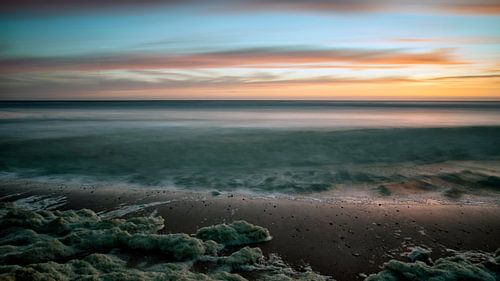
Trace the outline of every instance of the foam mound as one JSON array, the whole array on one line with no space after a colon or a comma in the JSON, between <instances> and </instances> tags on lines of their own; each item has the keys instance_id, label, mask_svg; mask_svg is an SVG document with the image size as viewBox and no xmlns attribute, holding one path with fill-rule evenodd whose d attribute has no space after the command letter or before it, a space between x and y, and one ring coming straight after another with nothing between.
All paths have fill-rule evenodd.
<instances>
[{"instance_id":1,"label":"foam mound","mask_svg":"<svg viewBox=\"0 0 500 281\"><path fill-rule=\"evenodd\" d=\"M194 236L182 233L170 234L157 234L165 225L162 217L140 217L124 219L103 219L90 210L65 211L32 210L20 208L12 204L1 204L0 209L0 280L166 280L205 281L218 280L238 281L251 280L330 280L330 278L310 271L298 272L286 264L278 257L265 257L259 248L244 247L225 256L219 256L221 249L228 245L243 245L270 240L270 235L267 229L242 221L202 228ZM136 266L129 266L130 262L139 253L141 257L152 255L161 257L161 261L153 264L141 263ZM196 263L210 263L209 269L198 273Z\"/></svg>"},{"instance_id":2,"label":"foam mound","mask_svg":"<svg viewBox=\"0 0 500 281\"><path fill-rule=\"evenodd\" d=\"M412 261L416 261L429 262L430 260L430 253L433 252L429 249L417 246L412 248L410 253L408 254L408 258Z\"/></svg>"},{"instance_id":3,"label":"foam mound","mask_svg":"<svg viewBox=\"0 0 500 281\"><path fill-rule=\"evenodd\" d=\"M427 259L429 253L422 248L418 248L413 250L410 254L409 258L417 261L408 263L395 260L391 260L384 264L383 270L377 274L373 274L366 278L365 281L408 281L412 280L447 281L458 281L462 280L477 281L491 281L500 280L500 252L498 249L496 253L476 252L471 251L461 252L453 251L451 256L438 259L434 264L431 260L427 260L427 264L419 259Z\"/></svg>"},{"instance_id":4,"label":"foam mound","mask_svg":"<svg viewBox=\"0 0 500 281\"><path fill-rule=\"evenodd\" d=\"M251 224L245 221L236 221L230 224L220 224L218 225L200 228L196 233L196 237L205 240L212 240L225 245L243 245L262 242L272 240L268 230L262 227Z\"/></svg>"}]
</instances>

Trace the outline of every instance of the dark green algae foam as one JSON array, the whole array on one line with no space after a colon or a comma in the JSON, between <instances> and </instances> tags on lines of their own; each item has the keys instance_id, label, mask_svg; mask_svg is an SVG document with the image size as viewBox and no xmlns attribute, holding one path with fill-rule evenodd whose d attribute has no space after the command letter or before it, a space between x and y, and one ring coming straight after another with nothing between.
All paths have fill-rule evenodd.
<instances>
[{"instance_id":1,"label":"dark green algae foam","mask_svg":"<svg viewBox=\"0 0 500 281\"><path fill-rule=\"evenodd\" d=\"M103 219L89 209L60 211L40 210L36 211L20 208L10 203L3 203L0 208L0 280L203 280L229 280L234 281L257 280L281 281L304 280L334 280L334 276L323 276L308 267L298 270L289 266L277 255L264 256L257 243L264 243L272 238L267 229L242 221L199 228L195 234L158 234L164 226L162 217L134 217L126 219ZM493 253L468 251L464 252L450 251L449 256L433 261L429 258L430 249L415 247L408 255L408 262L392 260L384 264L382 271L366 277L366 281L427 280L454 281L464 280L495 281L500 277L500 250ZM130 261L135 255L144 260L149 255L155 255L155 262L144 262L131 266Z\"/></svg>"}]
</instances>

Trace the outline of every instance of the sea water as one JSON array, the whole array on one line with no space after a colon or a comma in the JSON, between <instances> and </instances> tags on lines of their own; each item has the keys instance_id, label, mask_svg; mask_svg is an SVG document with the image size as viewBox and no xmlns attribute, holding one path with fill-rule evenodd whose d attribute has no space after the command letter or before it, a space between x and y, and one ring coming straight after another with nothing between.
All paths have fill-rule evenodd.
<instances>
[{"instance_id":1,"label":"sea water","mask_svg":"<svg viewBox=\"0 0 500 281\"><path fill-rule=\"evenodd\" d=\"M243 190L255 192L311 193L334 189L338 185L362 183L376 186L381 183L401 180L403 175L399 173L379 173L370 171L369 167L395 167L413 165L429 165L453 162L500 161L500 102L335 102L313 101L124 101L88 102L76 101L72 102L0 102L0 178L82 180L89 182L110 182L167 188L206 190ZM489 178L489 185L496 186L495 178ZM455 181L462 180L464 176L460 175Z\"/></svg>"}]
</instances>

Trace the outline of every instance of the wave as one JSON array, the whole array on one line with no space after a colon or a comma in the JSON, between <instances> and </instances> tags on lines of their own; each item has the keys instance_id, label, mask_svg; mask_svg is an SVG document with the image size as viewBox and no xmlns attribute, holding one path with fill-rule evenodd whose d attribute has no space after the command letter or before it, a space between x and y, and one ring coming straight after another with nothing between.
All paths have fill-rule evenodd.
<instances>
[{"instance_id":1,"label":"wave","mask_svg":"<svg viewBox=\"0 0 500 281\"><path fill-rule=\"evenodd\" d=\"M500 161L500 127L416 128L348 130L341 131L246 129L231 128L214 130L208 128L202 129L138 127L111 128L107 131L98 129L93 132L72 127L65 135L51 134L42 136L20 135L2 137L0 141L0 172L15 173L20 177L82 177L98 181L118 181L147 186L168 186L191 189L230 190L246 189L254 191L292 193L308 193L329 190L343 184L369 184L375 186L386 184L385 189L390 190L388 183L409 179L408 175L401 174L397 169L411 164L415 166L454 161ZM487 179L486 175L475 177L442 178L459 186L459 180L464 180L472 183ZM365 167L395 167L383 172ZM413 180L423 180L413 175Z\"/></svg>"}]
</instances>

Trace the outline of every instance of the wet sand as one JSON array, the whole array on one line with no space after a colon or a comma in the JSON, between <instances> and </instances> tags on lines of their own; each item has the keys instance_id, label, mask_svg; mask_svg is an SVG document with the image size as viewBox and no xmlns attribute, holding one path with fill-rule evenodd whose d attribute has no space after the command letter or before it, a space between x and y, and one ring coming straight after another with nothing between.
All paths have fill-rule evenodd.
<instances>
[{"instance_id":1,"label":"wet sand","mask_svg":"<svg viewBox=\"0 0 500 281\"><path fill-rule=\"evenodd\" d=\"M434 200L420 201L401 201L382 197L371 200L351 201L332 199L320 201L308 198L276 198L227 193L214 196L209 193L189 193L150 189L123 189L89 186L50 185L34 183L5 182L0 184L0 201L11 201L35 195L65 196L65 200L59 210L88 208L97 212L109 211L103 214L128 216L156 214L166 218L164 233L193 233L200 227L242 219L269 229L273 237L271 241L257 245L267 254L276 252L287 262L299 268L308 265L321 274L333 276L337 280L363 280L361 273L368 274L380 271L381 265L391 259L408 260L402 254L408 252L408 248L417 245L433 249L431 256L435 259L446 254L446 249L495 251L500 245L500 206L496 204L466 204L462 201L439 202ZM134 208L139 204L150 204L148 208ZM108 213L119 206L123 212ZM139 210L126 214L126 210Z\"/></svg>"}]
</instances>

